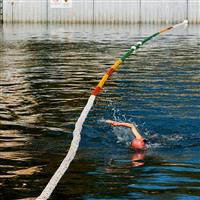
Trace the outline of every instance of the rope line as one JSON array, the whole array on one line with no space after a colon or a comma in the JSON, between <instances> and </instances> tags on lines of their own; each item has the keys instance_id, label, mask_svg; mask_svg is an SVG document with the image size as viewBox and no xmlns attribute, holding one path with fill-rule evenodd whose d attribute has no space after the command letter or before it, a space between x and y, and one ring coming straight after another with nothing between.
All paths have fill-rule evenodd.
<instances>
[{"instance_id":1,"label":"rope line","mask_svg":"<svg viewBox=\"0 0 200 200\"><path fill-rule=\"evenodd\" d=\"M81 134L82 126L95 100L96 96L92 95L89 98L87 103L80 116L75 125L75 128L73 132L73 138L68 153L55 173L41 194L37 199L38 200L44 200L48 199L55 188L59 181L62 177L68 168L71 162L74 158L77 150L79 146L79 144L81 137L80 132Z\"/></svg>"},{"instance_id":2,"label":"rope line","mask_svg":"<svg viewBox=\"0 0 200 200\"><path fill-rule=\"evenodd\" d=\"M57 170L52 177L42 192L39 197L36 198L36 200L47 200L51 195L58 183L68 168L75 156L81 139L81 132L83 124L86 118L94 103L95 99L97 95L102 89L107 80L119 67L131 54L136 52L136 50L140 48L143 44L160 34L166 32L183 25L185 25L189 22L185 19L183 22L160 30L160 31L148 37L143 40L136 43L136 45L131 46L131 48L119 59L112 65L104 75L95 88L92 92L91 96L89 98L87 103L82 112L75 125L75 128L73 132L73 138L70 147L69 151Z\"/></svg>"}]
</instances>

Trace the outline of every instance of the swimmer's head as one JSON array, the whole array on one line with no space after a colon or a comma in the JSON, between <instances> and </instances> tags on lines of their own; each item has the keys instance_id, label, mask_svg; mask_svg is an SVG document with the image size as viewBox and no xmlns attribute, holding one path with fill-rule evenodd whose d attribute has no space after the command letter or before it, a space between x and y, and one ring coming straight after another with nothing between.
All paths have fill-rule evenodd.
<instances>
[{"instance_id":1,"label":"swimmer's head","mask_svg":"<svg viewBox=\"0 0 200 200\"><path fill-rule=\"evenodd\" d=\"M145 149L146 145L145 144L145 140L141 139L133 139L131 143L131 148L136 149Z\"/></svg>"}]
</instances>

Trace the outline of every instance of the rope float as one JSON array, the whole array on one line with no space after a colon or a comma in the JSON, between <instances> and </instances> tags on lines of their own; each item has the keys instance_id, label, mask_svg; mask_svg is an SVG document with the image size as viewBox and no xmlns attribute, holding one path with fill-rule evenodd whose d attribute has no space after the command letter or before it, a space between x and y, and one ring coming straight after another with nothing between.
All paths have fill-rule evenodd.
<instances>
[{"instance_id":1,"label":"rope float","mask_svg":"<svg viewBox=\"0 0 200 200\"><path fill-rule=\"evenodd\" d=\"M70 148L66 156L59 167L50 180L42 192L39 197L36 198L36 200L47 200L51 195L59 181L62 177L68 168L71 162L74 158L78 149L81 136L80 134L82 129L83 124L89 112L92 107L96 97L101 91L108 78L113 74L126 59L144 44L153 38L161 34L162 33L167 32L180 26L185 25L189 22L185 19L183 22L160 30L160 31L155 33L141 41L137 42L136 45L131 46L131 48L120 58L112 65L104 75L98 84L92 92L91 96L89 98L87 103L82 112L75 125L75 128L73 132L73 137Z\"/></svg>"}]
</instances>

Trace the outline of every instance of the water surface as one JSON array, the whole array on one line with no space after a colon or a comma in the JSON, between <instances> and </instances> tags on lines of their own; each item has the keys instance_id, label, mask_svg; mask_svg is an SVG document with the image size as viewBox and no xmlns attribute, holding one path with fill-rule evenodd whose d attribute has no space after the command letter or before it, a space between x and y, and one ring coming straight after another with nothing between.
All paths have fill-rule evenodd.
<instances>
[{"instance_id":1,"label":"water surface","mask_svg":"<svg viewBox=\"0 0 200 200\"><path fill-rule=\"evenodd\" d=\"M200 199L200 159L199 155L200 147L200 103L200 25L190 25L185 29L179 29L158 37L148 43L139 50L136 55L131 56L118 72L113 75L106 85L102 93L97 97L96 102L84 125L81 143L75 159L53 193L51 199L173 199ZM132 25L114 26L98 25L94 26L86 25L4 25L0 33L0 158L0 199L30 199L38 196L45 186L63 159L69 148L75 123L87 101L91 92L108 67L133 44L163 27L162 25ZM120 121L135 122L142 133L148 140L148 150L144 152L135 152L128 147L132 137L130 130L118 127L111 127L104 123L105 119L114 119Z\"/></svg>"}]
</instances>

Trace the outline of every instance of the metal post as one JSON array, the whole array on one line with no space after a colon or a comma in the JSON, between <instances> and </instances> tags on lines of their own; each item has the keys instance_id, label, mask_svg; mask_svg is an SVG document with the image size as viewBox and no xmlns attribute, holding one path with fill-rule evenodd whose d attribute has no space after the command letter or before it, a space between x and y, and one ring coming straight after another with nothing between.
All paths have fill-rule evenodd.
<instances>
[{"instance_id":1,"label":"metal post","mask_svg":"<svg viewBox=\"0 0 200 200\"><path fill-rule=\"evenodd\" d=\"M14 21L14 7L13 9L14 5L14 1L11 2L12 8L12 24Z\"/></svg>"},{"instance_id":2,"label":"metal post","mask_svg":"<svg viewBox=\"0 0 200 200\"><path fill-rule=\"evenodd\" d=\"M93 0L92 9L92 24L96 23L95 22L95 1Z\"/></svg>"},{"instance_id":3,"label":"metal post","mask_svg":"<svg viewBox=\"0 0 200 200\"><path fill-rule=\"evenodd\" d=\"M186 20L188 20L188 16L189 12L188 14L189 10L189 0L186 0Z\"/></svg>"},{"instance_id":4,"label":"metal post","mask_svg":"<svg viewBox=\"0 0 200 200\"><path fill-rule=\"evenodd\" d=\"M139 21L138 21L140 25L142 22L142 12L141 14L142 10L142 0L139 0Z\"/></svg>"},{"instance_id":5,"label":"metal post","mask_svg":"<svg viewBox=\"0 0 200 200\"><path fill-rule=\"evenodd\" d=\"M49 0L46 0L46 22L48 25L49 15Z\"/></svg>"},{"instance_id":6,"label":"metal post","mask_svg":"<svg viewBox=\"0 0 200 200\"><path fill-rule=\"evenodd\" d=\"M3 23L3 0L0 0L0 23Z\"/></svg>"}]
</instances>

